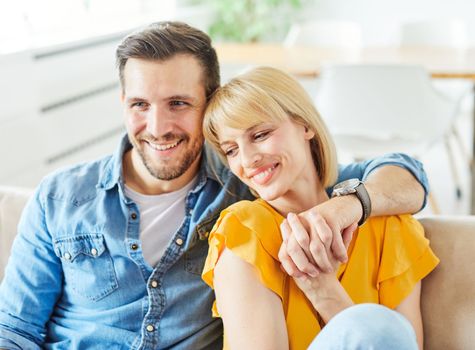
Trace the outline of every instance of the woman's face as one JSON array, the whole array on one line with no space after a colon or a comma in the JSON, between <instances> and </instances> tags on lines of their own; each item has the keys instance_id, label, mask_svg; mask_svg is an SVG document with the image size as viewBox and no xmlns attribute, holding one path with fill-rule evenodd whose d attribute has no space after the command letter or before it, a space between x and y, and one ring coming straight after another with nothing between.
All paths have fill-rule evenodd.
<instances>
[{"instance_id":1,"label":"woman's face","mask_svg":"<svg viewBox=\"0 0 475 350\"><path fill-rule=\"evenodd\" d=\"M309 140L314 136L313 132L308 130L302 125L295 123L288 118L282 122L270 122L256 125L245 130L232 128L224 125L220 127L218 134L221 148L227 159L231 171L243 182L258 193L260 197L267 201L271 201L283 196L305 178L305 172L310 169L314 169Z\"/></svg>"}]
</instances>

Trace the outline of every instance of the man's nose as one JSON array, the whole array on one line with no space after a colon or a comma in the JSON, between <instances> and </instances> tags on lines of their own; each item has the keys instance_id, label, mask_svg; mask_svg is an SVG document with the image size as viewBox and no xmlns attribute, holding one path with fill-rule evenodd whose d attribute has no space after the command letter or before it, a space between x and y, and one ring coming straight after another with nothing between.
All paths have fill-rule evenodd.
<instances>
[{"instance_id":1,"label":"man's nose","mask_svg":"<svg viewBox=\"0 0 475 350\"><path fill-rule=\"evenodd\" d=\"M147 132L157 138L168 133L172 131L172 119L170 113L155 107L151 109L149 114L147 118L147 123L146 128Z\"/></svg>"}]
</instances>

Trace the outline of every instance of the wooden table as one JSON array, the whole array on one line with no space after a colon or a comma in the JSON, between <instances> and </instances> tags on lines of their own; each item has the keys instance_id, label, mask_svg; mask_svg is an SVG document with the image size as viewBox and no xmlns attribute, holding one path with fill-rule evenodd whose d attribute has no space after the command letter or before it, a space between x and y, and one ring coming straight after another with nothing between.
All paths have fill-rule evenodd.
<instances>
[{"instance_id":1,"label":"wooden table","mask_svg":"<svg viewBox=\"0 0 475 350\"><path fill-rule=\"evenodd\" d=\"M305 77L314 78L318 77L322 65L329 63L345 63L350 64L354 63L389 64L418 64L424 66L430 73L433 78L448 79L459 79L472 81L474 85L474 98L475 96L475 47L465 50L459 50L444 48L420 47L369 47L358 49L321 48L317 47L297 47L287 48L279 44L217 44L216 48L221 65L267 65L283 69L299 77ZM471 214L475 215L475 161L471 163ZM472 154L475 155L475 103L474 101L473 122L473 133Z\"/></svg>"}]
</instances>

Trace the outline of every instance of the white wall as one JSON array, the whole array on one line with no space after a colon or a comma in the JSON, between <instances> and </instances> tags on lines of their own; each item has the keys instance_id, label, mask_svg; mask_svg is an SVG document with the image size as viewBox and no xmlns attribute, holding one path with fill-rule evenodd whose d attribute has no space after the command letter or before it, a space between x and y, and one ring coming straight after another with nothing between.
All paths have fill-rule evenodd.
<instances>
[{"instance_id":1,"label":"white wall","mask_svg":"<svg viewBox=\"0 0 475 350\"><path fill-rule=\"evenodd\" d=\"M405 21L458 18L467 21L470 33L470 45L475 47L475 0L469 0L315 0L313 4L303 10L300 17L305 18L333 19L352 20L360 23L363 29L363 45L371 46L375 45L396 44L399 38L398 33L399 25Z\"/></svg>"}]
</instances>

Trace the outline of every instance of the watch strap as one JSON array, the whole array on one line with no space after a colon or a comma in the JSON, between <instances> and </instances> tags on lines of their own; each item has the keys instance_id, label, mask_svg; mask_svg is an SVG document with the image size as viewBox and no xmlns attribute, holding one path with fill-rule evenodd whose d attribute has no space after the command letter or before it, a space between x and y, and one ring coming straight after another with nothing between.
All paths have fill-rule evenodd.
<instances>
[{"instance_id":1,"label":"watch strap","mask_svg":"<svg viewBox=\"0 0 475 350\"><path fill-rule=\"evenodd\" d=\"M363 182L360 182L355 188L355 193L360 202L362 206L363 212L361 219L359 220L358 225L359 226L363 225L364 223L369 217L371 213L372 208L371 207L371 201L369 195Z\"/></svg>"}]
</instances>

